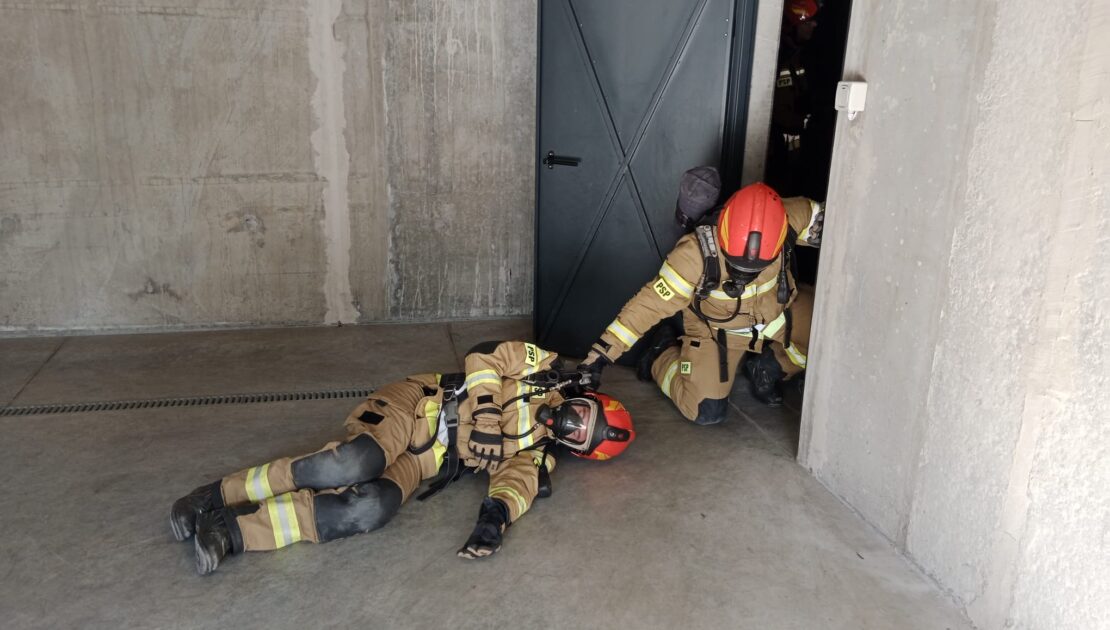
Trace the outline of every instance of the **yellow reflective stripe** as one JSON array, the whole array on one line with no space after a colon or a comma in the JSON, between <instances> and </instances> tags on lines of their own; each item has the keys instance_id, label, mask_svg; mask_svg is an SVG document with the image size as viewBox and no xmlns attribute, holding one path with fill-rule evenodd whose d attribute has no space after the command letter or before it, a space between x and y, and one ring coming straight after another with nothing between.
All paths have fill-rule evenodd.
<instances>
[{"instance_id":1,"label":"yellow reflective stripe","mask_svg":"<svg viewBox=\"0 0 1110 630\"><path fill-rule=\"evenodd\" d=\"M465 384L466 388L469 389L480 384L492 384L499 385L501 379L495 370L489 369L482 369L474 372L468 375Z\"/></svg>"},{"instance_id":2,"label":"yellow reflective stripe","mask_svg":"<svg viewBox=\"0 0 1110 630\"><path fill-rule=\"evenodd\" d=\"M442 463L447 448L437 440L438 435L439 421L441 405L430 399L425 406L425 413L431 439L436 440L432 447L433 455L435 459L435 467L438 470Z\"/></svg>"},{"instance_id":3,"label":"yellow reflective stripe","mask_svg":"<svg viewBox=\"0 0 1110 630\"><path fill-rule=\"evenodd\" d=\"M671 387L672 381L679 367L679 360L675 359L668 367L660 387L663 393L669 398L671 398Z\"/></svg>"},{"instance_id":4,"label":"yellow reflective stripe","mask_svg":"<svg viewBox=\"0 0 1110 630\"><path fill-rule=\"evenodd\" d=\"M424 410L429 429L430 436L434 437L437 433L440 409L440 405L433 400L429 400L425 405L425 410Z\"/></svg>"},{"instance_id":5,"label":"yellow reflective stripe","mask_svg":"<svg viewBox=\"0 0 1110 630\"><path fill-rule=\"evenodd\" d=\"M748 299L767 292L775 288L778 280L776 275L776 277L760 285L748 285L741 295L741 299ZM728 294L720 290L715 290L710 293L711 298L725 300L733 300L737 298L728 297Z\"/></svg>"},{"instance_id":6,"label":"yellow reflective stripe","mask_svg":"<svg viewBox=\"0 0 1110 630\"><path fill-rule=\"evenodd\" d=\"M441 467L447 450L447 447L438 441L436 441L433 445L432 449L435 460L435 466L437 471Z\"/></svg>"},{"instance_id":7,"label":"yellow reflective stripe","mask_svg":"<svg viewBox=\"0 0 1110 630\"><path fill-rule=\"evenodd\" d=\"M783 313L764 328L761 332L763 336L768 337L776 335L785 325L786 319L785 313Z\"/></svg>"},{"instance_id":8,"label":"yellow reflective stripe","mask_svg":"<svg viewBox=\"0 0 1110 630\"><path fill-rule=\"evenodd\" d=\"M516 396L520 397L516 402L518 418L517 421L517 434L524 435L518 441L518 450L522 450L533 445L535 441L535 432L530 433L532 428L531 411L530 405L524 397L528 387L522 382L517 382Z\"/></svg>"},{"instance_id":9,"label":"yellow reflective stripe","mask_svg":"<svg viewBox=\"0 0 1110 630\"><path fill-rule=\"evenodd\" d=\"M500 486L490 489L488 496L492 498L497 495L506 495L513 499L517 504L518 508L517 518L526 511L528 507L528 503L520 493L511 487L504 486Z\"/></svg>"},{"instance_id":10,"label":"yellow reflective stripe","mask_svg":"<svg viewBox=\"0 0 1110 630\"><path fill-rule=\"evenodd\" d=\"M626 327L618 320L615 320L605 329L614 335L629 348L633 346L640 337L636 335Z\"/></svg>"},{"instance_id":11,"label":"yellow reflective stripe","mask_svg":"<svg viewBox=\"0 0 1110 630\"><path fill-rule=\"evenodd\" d=\"M738 329L725 330L726 334L748 337L752 336L752 330L753 328L765 337L769 337L778 333L784 327L786 318L784 313L779 316L769 324L766 325L758 324L753 327Z\"/></svg>"},{"instance_id":12,"label":"yellow reflective stripe","mask_svg":"<svg viewBox=\"0 0 1110 630\"><path fill-rule=\"evenodd\" d=\"M800 368L805 369L807 362L807 356L801 352L792 344L784 349L790 361Z\"/></svg>"},{"instance_id":13,"label":"yellow reflective stripe","mask_svg":"<svg viewBox=\"0 0 1110 630\"><path fill-rule=\"evenodd\" d=\"M545 456L542 450L532 450L531 452L534 464L538 467L544 466L546 465L549 473L554 471L555 464L555 460L554 456L550 455Z\"/></svg>"},{"instance_id":14,"label":"yellow reflective stripe","mask_svg":"<svg viewBox=\"0 0 1110 630\"><path fill-rule=\"evenodd\" d=\"M246 474L246 491L248 498L252 503L256 503L274 496L268 481L268 469L270 464L268 463L260 467L253 467L248 470Z\"/></svg>"},{"instance_id":15,"label":"yellow reflective stripe","mask_svg":"<svg viewBox=\"0 0 1110 630\"><path fill-rule=\"evenodd\" d=\"M659 276L665 280L678 294L685 298L691 297L695 286L688 282L679 274L665 261L659 272Z\"/></svg>"},{"instance_id":16,"label":"yellow reflective stripe","mask_svg":"<svg viewBox=\"0 0 1110 630\"><path fill-rule=\"evenodd\" d=\"M264 501L269 515L270 524L274 539L275 547L280 548L288 545L284 541L283 531L281 527L279 507L276 499Z\"/></svg>"},{"instance_id":17,"label":"yellow reflective stripe","mask_svg":"<svg viewBox=\"0 0 1110 630\"><path fill-rule=\"evenodd\" d=\"M276 547L280 548L300 541L302 537L292 499L292 493L287 493L266 501L266 505L268 513Z\"/></svg>"},{"instance_id":18,"label":"yellow reflective stripe","mask_svg":"<svg viewBox=\"0 0 1110 630\"><path fill-rule=\"evenodd\" d=\"M302 540L302 536L297 517L292 493L288 493L281 496L283 511L288 519L289 529L289 538L290 544L298 542Z\"/></svg>"}]
</instances>

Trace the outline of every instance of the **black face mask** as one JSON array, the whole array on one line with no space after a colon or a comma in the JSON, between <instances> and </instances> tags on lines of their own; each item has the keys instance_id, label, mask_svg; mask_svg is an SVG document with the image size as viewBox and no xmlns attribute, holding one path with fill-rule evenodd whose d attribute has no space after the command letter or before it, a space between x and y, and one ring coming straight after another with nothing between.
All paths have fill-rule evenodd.
<instances>
[{"instance_id":1,"label":"black face mask","mask_svg":"<svg viewBox=\"0 0 1110 630\"><path fill-rule=\"evenodd\" d=\"M546 426L559 438L565 438L581 427L582 420L578 413L568 404L563 404L553 408L545 404L540 406L537 410L536 416L539 421Z\"/></svg>"},{"instance_id":2,"label":"black face mask","mask_svg":"<svg viewBox=\"0 0 1110 630\"><path fill-rule=\"evenodd\" d=\"M733 298L738 297L742 294L745 287L756 279L761 271L753 271L740 269L730 264L726 264L730 278L722 284L722 289L728 296Z\"/></svg>"}]
</instances>

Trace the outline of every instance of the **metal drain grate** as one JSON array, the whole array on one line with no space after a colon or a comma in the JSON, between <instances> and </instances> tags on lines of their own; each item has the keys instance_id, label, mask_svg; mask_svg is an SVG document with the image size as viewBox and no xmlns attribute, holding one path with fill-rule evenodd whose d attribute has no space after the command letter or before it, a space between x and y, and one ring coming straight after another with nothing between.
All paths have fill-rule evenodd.
<instances>
[{"instance_id":1,"label":"metal drain grate","mask_svg":"<svg viewBox=\"0 0 1110 630\"><path fill-rule=\"evenodd\" d=\"M307 401L329 399L365 398L372 392L373 388L355 388L349 389L219 395L133 400L69 403L11 406L0 409L0 417L79 413L141 409L152 409L176 407L190 407L212 405L234 405L292 401Z\"/></svg>"}]
</instances>

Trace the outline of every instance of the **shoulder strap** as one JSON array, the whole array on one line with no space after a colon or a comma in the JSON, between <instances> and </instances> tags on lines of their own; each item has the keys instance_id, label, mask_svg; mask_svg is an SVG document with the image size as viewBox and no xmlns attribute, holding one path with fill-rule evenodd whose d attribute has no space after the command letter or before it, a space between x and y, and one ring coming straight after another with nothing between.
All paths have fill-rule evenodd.
<instances>
[{"instance_id":1,"label":"shoulder strap","mask_svg":"<svg viewBox=\"0 0 1110 630\"><path fill-rule=\"evenodd\" d=\"M713 226L701 225L696 228L695 232L703 261L703 273L696 291L698 298L705 299L711 291L717 289L720 285L719 251Z\"/></svg>"}]
</instances>

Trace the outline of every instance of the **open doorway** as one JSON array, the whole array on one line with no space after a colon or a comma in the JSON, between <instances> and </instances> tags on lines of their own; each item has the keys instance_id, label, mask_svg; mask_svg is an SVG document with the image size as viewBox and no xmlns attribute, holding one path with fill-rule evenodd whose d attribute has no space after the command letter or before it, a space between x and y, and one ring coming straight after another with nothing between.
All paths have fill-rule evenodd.
<instances>
[{"instance_id":1,"label":"open doorway","mask_svg":"<svg viewBox=\"0 0 1110 630\"><path fill-rule=\"evenodd\" d=\"M852 0L784 0L782 9L770 133L768 141L764 180L784 198L805 197L823 204L827 195L837 115L834 106L836 86L842 77ZM757 399L750 380L734 390L733 404L793 456L797 454L805 377L804 373L781 383L782 405L775 408ZM819 247L797 247L794 251L794 274L798 283L799 296L793 309L795 338L807 345L815 285L818 281Z\"/></svg>"}]
</instances>

